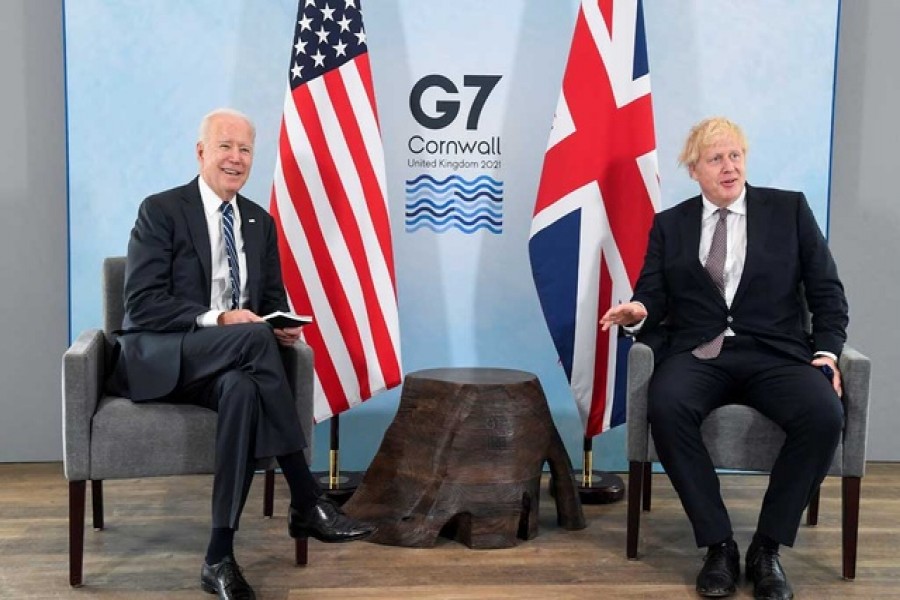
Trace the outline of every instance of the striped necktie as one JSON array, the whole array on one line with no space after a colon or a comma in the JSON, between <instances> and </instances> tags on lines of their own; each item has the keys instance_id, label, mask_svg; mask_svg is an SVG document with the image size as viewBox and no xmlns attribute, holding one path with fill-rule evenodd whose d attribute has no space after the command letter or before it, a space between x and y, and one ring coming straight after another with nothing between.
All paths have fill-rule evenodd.
<instances>
[{"instance_id":1,"label":"striped necktie","mask_svg":"<svg viewBox=\"0 0 900 600\"><path fill-rule=\"evenodd\" d=\"M223 234L229 271L231 290L231 310L239 308L241 288L240 283L240 275L238 259L234 233L234 210L231 202L223 202L220 206L220 211L222 212Z\"/></svg>"},{"instance_id":2,"label":"striped necktie","mask_svg":"<svg viewBox=\"0 0 900 600\"><path fill-rule=\"evenodd\" d=\"M726 207L717 210L719 218L716 224L705 266L710 277L724 298L725 294L725 279L724 274L727 249L727 225L726 221L729 211ZM705 360L715 358L720 354L725 335L724 330L710 341L702 343L693 350L693 355L699 359Z\"/></svg>"}]
</instances>

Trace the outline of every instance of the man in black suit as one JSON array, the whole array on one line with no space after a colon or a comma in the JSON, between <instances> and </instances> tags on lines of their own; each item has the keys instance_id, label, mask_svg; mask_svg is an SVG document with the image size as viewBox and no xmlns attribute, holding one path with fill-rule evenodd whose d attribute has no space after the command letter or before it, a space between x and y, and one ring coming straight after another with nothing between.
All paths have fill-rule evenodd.
<instances>
[{"instance_id":1,"label":"man in black suit","mask_svg":"<svg viewBox=\"0 0 900 600\"><path fill-rule=\"evenodd\" d=\"M841 376L836 363L846 338L847 304L833 258L802 193L752 187L745 180L746 139L738 126L722 117L704 120L692 129L679 159L699 185L701 194L655 216L644 264L631 302L612 308L600 320L604 329L616 325L636 327L638 338L654 347L657 363L649 390L648 416L657 452L693 526L697 545L709 547L696 589L702 596L721 597L734 593L739 575L739 554L712 462L700 436L700 424L711 411L727 402L740 402L760 411L784 429L787 437L772 471L754 536L746 554L746 570L757 598L789 599L794 595L779 562L778 545L793 546L804 508L829 469L842 427ZM812 315L812 335L804 329L804 298Z\"/></svg>"},{"instance_id":2,"label":"man in black suit","mask_svg":"<svg viewBox=\"0 0 900 600\"><path fill-rule=\"evenodd\" d=\"M278 348L296 343L300 328L273 329L258 316L289 308L282 282L274 221L266 211L238 193L249 177L254 152L255 130L248 117L229 109L218 109L202 120L196 152L201 174L189 183L149 197L142 202L129 242L125 280L125 320L118 341L120 352L111 385L136 402L151 400L200 404L218 412L211 536L201 574L201 588L224 599L256 597L233 557L233 540L258 458L276 457L290 488L289 534L294 537L311 537L330 542L361 539L372 533L372 526L349 518L323 494L309 470L302 452L306 445Z\"/></svg>"}]
</instances>

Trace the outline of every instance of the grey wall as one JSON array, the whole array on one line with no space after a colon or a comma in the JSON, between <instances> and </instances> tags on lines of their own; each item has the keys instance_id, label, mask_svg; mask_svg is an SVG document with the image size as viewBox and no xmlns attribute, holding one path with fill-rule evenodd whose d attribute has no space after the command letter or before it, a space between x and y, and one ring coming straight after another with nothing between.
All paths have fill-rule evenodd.
<instances>
[{"instance_id":1,"label":"grey wall","mask_svg":"<svg viewBox=\"0 0 900 600\"><path fill-rule=\"evenodd\" d=\"M900 460L900 376L900 342L897 335L900 330L895 313L900 292L900 195L897 185L900 127L896 112L900 102L900 74L894 61L900 52L897 25L900 21L900 2L848 0L842 2L832 176L830 241L848 294L851 309L850 342L873 360L872 400L867 458L875 460Z\"/></svg>"},{"instance_id":2,"label":"grey wall","mask_svg":"<svg viewBox=\"0 0 900 600\"><path fill-rule=\"evenodd\" d=\"M66 176L63 68L62 13L61 0L3 0L0 4L0 79L4 88L0 98L0 169L0 291L0 461L60 460L61 456L60 409L60 358L68 343Z\"/></svg>"},{"instance_id":3,"label":"grey wall","mask_svg":"<svg viewBox=\"0 0 900 600\"><path fill-rule=\"evenodd\" d=\"M0 27L0 80L5 84L0 99L0 130L5 134L0 149L4 176L0 177L0 282L0 316L0 461L60 460L59 360L68 342L65 143L61 0L3 0ZM900 3L875 0L849 0L842 3L837 87L830 238L851 303L850 342L873 359L873 396L869 457L875 460L900 460L900 405L894 399L900 395L900 378L893 373L900 365L900 345L894 335L899 329L890 310L900 296L900 202L895 181L900 131L895 107L900 105L900 75L889 66L900 51L900 40L894 31L900 20Z\"/></svg>"}]
</instances>

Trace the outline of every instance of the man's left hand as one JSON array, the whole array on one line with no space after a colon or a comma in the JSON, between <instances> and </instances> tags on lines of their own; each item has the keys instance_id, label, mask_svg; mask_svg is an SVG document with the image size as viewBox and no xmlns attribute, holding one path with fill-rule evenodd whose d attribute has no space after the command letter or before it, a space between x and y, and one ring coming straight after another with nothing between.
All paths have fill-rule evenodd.
<instances>
[{"instance_id":1,"label":"man's left hand","mask_svg":"<svg viewBox=\"0 0 900 600\"><path fill-rule=\"evenodd\" d=\"M287 347L293 346L300 336L301 328L299 327L290 328L276 329L273 330L277 340L280 345Z\"/></svg>"},{"instance_id":2,"label":"man's left hand","mask_svg":"<svg viewBox=\"0 0 900 600\"><path fill-rule=\"evenodd\" d=\"M825 356L817 356L812 360L811 364L816 367L819 368L826 365L831 368L833 372L832 381L832 385L834 390L840 398L842 395L842 381L840 372L836 363L832 358Z\"/></svg>"}]
</instances>

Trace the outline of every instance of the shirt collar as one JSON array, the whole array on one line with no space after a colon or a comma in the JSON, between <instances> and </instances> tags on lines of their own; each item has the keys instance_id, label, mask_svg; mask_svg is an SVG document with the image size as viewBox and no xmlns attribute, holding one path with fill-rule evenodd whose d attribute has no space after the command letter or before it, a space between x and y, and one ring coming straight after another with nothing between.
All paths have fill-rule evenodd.
<instances>
[{"instance_id":1,"label":"shirt collar","mask_svg":"<svg viewBox=\"0 0 900 600\"><path fill-rule=\"evenodd\" d=\"M746 215L746 185L738 197L738 198L727 207L729 212L741 215ZM703 207L702 218L704 220L713 215L719 210L719 207L714 204L703 195L701 194Z\"/></svg>"},{"instance_id":2,"label":"shirt collar","mask_svg":"<svg viewBox=\"0 0 900 600\"><path fill-rule=\"evenodd\" d=\"M201 199L203 203L204 212L208 217L216 213L219 209L223 201L212 189L205 181L201 174L198 178L198 183ZM236 214L238 209L236 195L229 199L233 206Z\"/></svg>"}]
</instances>

